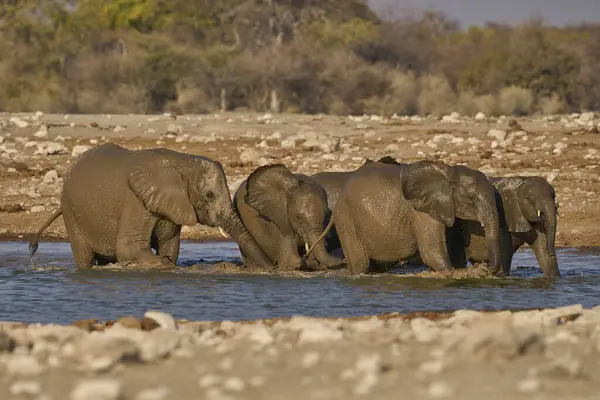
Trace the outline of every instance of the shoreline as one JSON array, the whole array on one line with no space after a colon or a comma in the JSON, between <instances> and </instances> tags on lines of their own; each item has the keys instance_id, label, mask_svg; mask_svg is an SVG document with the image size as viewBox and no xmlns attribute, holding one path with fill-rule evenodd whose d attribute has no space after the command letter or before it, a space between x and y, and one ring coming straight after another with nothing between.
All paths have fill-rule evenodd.
<instances>
[{"instance_id":1,"label":"shoreline","mask_svg":"<svg viewBox=\"0 0 600 400\"><path fill-rule=\"evenodd\" d=\"M22 398L87 400L91 399L118 400L267 399L397 399L399 388L406 398L419 400L452 399L478 400L484 398L491 400L542 398L549 400L576 399L595 399L600 388L600 376L597 372L597 361L600 354L600 307L588 308L577 304L563 307L523 311L483 311L459 310L449 313L384 314L352 318L314 318L301 316L251 321L196 321L176 320L169 314L151 309L141 317L126 316L106 326L94 321L78 321L76 325L32 324L0 322L0 398L17 400Z\"/></svg>"}]
</instances>

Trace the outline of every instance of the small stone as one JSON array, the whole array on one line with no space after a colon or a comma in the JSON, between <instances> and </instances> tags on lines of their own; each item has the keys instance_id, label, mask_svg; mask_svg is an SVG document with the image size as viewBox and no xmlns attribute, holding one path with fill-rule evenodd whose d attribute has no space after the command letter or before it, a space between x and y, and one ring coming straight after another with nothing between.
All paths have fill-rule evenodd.
<instances>
[{"instance_id":1,"label":"small stone","mask_svg":"<svg viewBox=\"0 0 600 400\"><path fill-rule=\"evenodd\" d=\"M122 393L122 386L120 382L116 380L107 378L101 378L97 379L90 379L79 382L70 395L71 400L116 400L120 398Z\"/></svg>"},{"instance_id":2,"label":"small stone","mask_svg":"<svg viewBox=\"0 0 600 400\"><path fill-rule=\"evenodd\" d=\"M434 382L429 385L428 389L428 393L431 398L437 399L449 397L453 395L453 391L451 386L447 383L442 381L437 381L439 382Z\"/></svg>"},{"instance_id":3,"label":"small stone","mask_svg":"<svg viewBox=\"0 0 600 400\"><path fill-rule=\"evenodd\" d=\"M384 152L395 152L399 150L399 146L396 144L389 144L384 150Z\"/></svg>"},{"instance_id":4,"label":"small stone","mask_svg":"<svg viewBox=\"0 0 600 400\"><path fill-rule=\"evenodd\" d=\"M39 129L35 134L34 132L34 137L41 138L47 138L48 136L48 127L45 125L41 125Z\"/></svg>"},{"instance_id":5,"label":"small stone","mask_svg":"<svg viewBox=\"0 0 600 400\"><path fill-rule=\"evenodd\" d=\"M215 385L219 384L222 380L220 376L213 374L207 374L198 379L198 385L202 388L208 388Z\"/></svg>"},{"instance_id":6,"label":"small stone","mask_svg":"<svg viewBox=\"0 0 600 400\"><path fill-rule=\"evenodd\" d=\"M150 310L145 313L144 317L147 318L152 319L157 322L160 327L164 329L177 330L177 325L175 320L170 314L159 311L154 310Z\"/></svg>"},{"instance_id":7,"label":"small stone","mask_svg":"<svg viewBox=\"0 0 600 400\"><path fill-rule=\"evenodd\" d=\"M256 165L260 164L259 159L263 157L263 154L259 151L255 149L250 148L243 150L240 154L240 160L242 164L247 165Z\"/></svg>"},{"instance_id":8,"label":"small stone","mask_svg":"<svg viewBox=\"0 0 600 400\"><path fill-rule=\"evenodd\" d=\"M229 377L223 382L223 386L226 390L234 392L242 392L246 387L246 386L243 380L237 377Z\"/></svg>"},{"instance_id":9,"label":"small stone","mask_svg":"<svg viewBox=\"0 0 600 400\"><path fill-rule=\"evenodd\" d=\"M118 133L123 131L124 129L125 128L120 125L118 125L113 128L113 132Z\"/></svg>"},{"instance_id":10,"label":"small stone","mask_svg":"<svg viewBox=\"0 0 600 400\"><path fill-rule=\"evenodd\" d=\"M9 374L18 375L28 376L37 375L42 372L42 367L36 358L32 356L26 355L18 355L12 357L7 360L6 364L6 368Z\"/></svg>"},{"instance_id":11,"label":"small stone","mask_svg":"<svg viewBox=\"0 0 600 400\"><path fill-rule=\"evenodd\" d=\"M76 157L91 149L92 147L88 145L75 145L72 150L71 155L72 157Z\"/></svg>"},{"instance_id":12,"label":"small stone","mask_svg":"<svg viewBox=\"0 0 600 400\"><path fill-rule=\"evenodd\" d=\"M150 318L144 317L141 322L141 326L142 330L147 331L151 331L155 329L160 327L160 326L155 320Z\"/></svg>"},{"instance_id":13,"label":"small stone","mask_svg":"<svg viewBox=\"0 0 600 400\"><path fill-rule=\"evenodd\" d=\"M289 139L285 139L280 142L280 147L284 149L288 149L295 148L296 146L296 140L291 138L287 138Z\"/></svg>"},{"instance_id":14,"label":"small stone","mask_svg":"<svg viewBox=\"0 0 600 400\"><path fill-rule=\"evenodd\" d=\"M9 121L13 124L19 128L27 128L29 125L29 123L17 117L11 117Z\"/></svg>"},{"instance_id":15,"label":"small stone","mask_svg":"<svg viewBox=\"0 0 600 400\"><path fill-rule=\"evenodd\" d=\"M31 207L30 212L33 213L38 213L46 211L46 208L44 206L39 205Z\"/></svg>"},{"instance_id":16,"label":"small stone","mask_svg":"<svg viewBox=\"0 0 600 400\"><path fill-rule=\"evenodd\" d=\"M282 139L282 134L279 132L274 132L274 133L268 136L267 139L271 139L276 140Z\"/></svg>"},{"instance_id":17,"label":"small stone","mask_svg":"<svg viewBox=\"0 0 600 400\"><path fill-rule=\"evenodd\" d=\"M531 393L539 391L541 387L541 383L539 379L533 378L526 378L528 379L521 380L517 385L517 389L519 392L526 393Z\"/></svg>"},{"instance_id":18,"label":"small stone","mask_svg":"<svg viewBox=\"0 0 600 400\"><path fill-rule=\"evenodd\" d=\"M484 120L486 119L486 115L482 112L478 112L475 116L475 120L482 121L480 120Z\"/></svg>"},{"instance_id":19,"label":"small stone","mask_svg":"<svg viewBox=\"0 0 600 400\"><path fill-rule=\"evenodd\" d=\"M149 389L145 389L138 393L135 398L137 400L163 400L168 398L170 392L168 388L164 387L159 387L157 388Z\"/></svg>"},{"instance_id":20,"label":"small stone","mask_svg":"<svg viewBox=\"0 0 600 400\"><path fill-rule=\"evenodd\" d=\"M494 138L498 141L502 141L506 139L507 134L506 131L497 129L491 129L487 134L488 137L490 137Z\"/></svg>"},{"instance_id":21,"label":"small stone","mask_svg":"<svg viewBox=\"0 0 600 400\"><path fill-rule=\"evenodd\" d=\"M307 369L312 368L318 365L320 361L320 357L319 353L315 352L309 352L303 356L301 363L302 367Z\"/></svg>"},{"instance_id":22,"label":"small stone","mask_svg":"<svg viewBox=\"0 0 600 400\"><path fill-rule=\"evenodd\" d=\"M35 396L41 393L41 384L36 381L27 381L16 381L10 385L9 390L12 395L17 396Z\"/></svg>"},{"instance_id":23,"label":"small stone","mask_svg":"<svg viewBox=\"0 0 600 400\"><path fill-rule=\"evenodd\" d=\"M256 324L252 326L248 334L248 338L254 342L260 345L264 346L272 344L274 342L274 338L270 331L262 324Z\"/></svg>"},{"instance_id":24,"label":"small stone","mask_svg":"<svg viewBox=\"0 0 600 400\"><path fill-rule=\"evenodd\" d=\"M43 182L46 183L51 183L55 182L58 178L58 174L56 170L51 170L47 172L46 173L43 178Z\"/></svg>"},{"instance_id":25,"label":"small stone","mask_svg":"<svg viewBox=\"0 0 600 400\"><path fill-rule=\"evenodd\" d=\"M67 154L67 148L63 144L54 142L41 142L36 145L37 148L35 152L36 155L52 155Z\"/></svg>"}]
</instances>

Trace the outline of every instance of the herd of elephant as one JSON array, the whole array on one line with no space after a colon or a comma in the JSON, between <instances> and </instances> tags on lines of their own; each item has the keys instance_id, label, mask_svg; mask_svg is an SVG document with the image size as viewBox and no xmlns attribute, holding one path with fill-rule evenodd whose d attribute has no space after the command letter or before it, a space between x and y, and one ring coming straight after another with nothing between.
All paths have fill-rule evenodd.
<instances>
[{"instance_id":1,"label":"herd of elephant","mask_svg":"<svg viewBox=\"0 0 600 400\"><path fill-rule=\"evenodd\" d=\"M105 144L85 152L74 161L65 175L60 207L41 228L29 245L32 255L37 249L40 235L59 215L63 216L76 265L80 268L117 262L140 261L166 266L176 264L179 253L181 226L201 224L222 229L237 242L246 265L253 268L322 270L346 266L351 274L361 274L382 263L417 260L435 270L440 271L480 264L498 276L509 276L513 254L525 243L530 245L544 274L549 277L560 276L555 250L557 207L554 188L541 177L492 178L465 166L426 160L405 164L386 156L378 161L369 160L353 172L323 172L310 176L293 173L281 163L259 167L241 184L232 201L222 165L208 158L164 149L129 150L114 144Z\"/></svg>"}]
</instances>

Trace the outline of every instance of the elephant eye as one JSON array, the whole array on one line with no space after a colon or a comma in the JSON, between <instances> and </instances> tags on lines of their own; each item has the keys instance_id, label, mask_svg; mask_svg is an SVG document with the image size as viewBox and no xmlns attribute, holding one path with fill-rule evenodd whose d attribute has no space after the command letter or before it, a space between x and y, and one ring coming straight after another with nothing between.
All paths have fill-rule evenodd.
<instances>
[{"instance_id":1,"label":"elephant eye","mask_svg":"<svg viewBox=\"0 0 600 400\"><path fill-rule=\"evenodd\" d=\"M214 192L210 191L208 191L205 196L208 200L212 200L216 197L215 196Z\"/></svg>"}]
</instances>

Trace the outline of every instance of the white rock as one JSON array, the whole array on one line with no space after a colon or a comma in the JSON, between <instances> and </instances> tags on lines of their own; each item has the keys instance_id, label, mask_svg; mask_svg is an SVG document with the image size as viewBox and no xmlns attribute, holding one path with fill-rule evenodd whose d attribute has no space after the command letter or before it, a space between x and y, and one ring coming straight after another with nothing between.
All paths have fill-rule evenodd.
<instances>
[{"instance_id":1,"label":"white rock","mask_svg":"<svg viewBox=\"0 0 600 400\"><path fill-rule=\"evenodd\" d=\"M313 351L305 354L302 358L301 364L303 368L309 369L314 367L318 365L320 361L320 356L318 352Z\"/></svg>"},{"instance_id":2,"label":"white rock","mask_svg":"<svg viewBox=\"0 0 600 400\"><path fill-rule=\"evenodd\" d=\"M135 398L137 400L163 400L168 399L170 392L168 388L164 387L159 387L157 388L149 389L145 389L138 393Z\"/></svg>"},{"instance_id":3,"label":"white rock","mask_svg":"<svg viewBox=\"0 0 600 400\"><path fill-rule=\"evenodd\" d=\"M390 144L384 149L384 152L395 152L399 150L399 146L396 144L392 144L394 143Z\"/></svg>"},{"instance_id":4,"label":"white rock","mask_svg":"<svg viewBox=\"0 0 600 400\"><path fill-rule=\"evenodd\" d=\"M45 125L41 125L39 129L35 134L34 132L34 136L38 138L47 138L48 136L48 127Z\"/></svg>"},{"instance_id":5,"label":"white rock","mask_svg":"<svg viewBox=\"0 0 600 400\"><path fill-rule=\"evenodd\" d=\"M272 139L277 140L282 139L282 135L281 133L277 131L267 137L267 139Z\"/></svg>"},{"instance_id":6,"label":"white rock","mask_svg":"<svg viewBox=\"0 0 600 400\"><path fill-rule=\"evenodd\" d=\"M243 380L237 377L228 377L223 383L223 388L229 391L236 392L242 392L246 387L246 385Z\"/></svg>"},{"instance_id":7,"label":"white rock","mask_svg":"<svg viewBox=\"0 0 600 400\"><path fill-rule=\"evenodd\" d=\"M51 170L47 172L46 173L43 178L43 182L46 183L52 183L54 182L58 179L58 175L56 170Z\"/></svg>"},{"instance_id":8,"label":"white rock","mask_svg":"<svg viewBox=\"0 0 600 400\"><path fill-rule=\"evenodd\" d=\"M39 205L31 207L30 212L33 213L38 213L43 212L47 209L45 207L41 205Z\"/></svg>"},{"instance_id":9,"label":"white rock","mask_svg":"<svg viewBox=\"0 0 600 400\"><path fill-rule=\"evenodd\" d=\"M161 328L171 330L176 330L177 326L176 322L170 314L163 312L155 310L148 310L144 315L144 317L156 321Z\"/></svg>"},{"instance_id":10,"label":"white rock","mask_svg":"<svg viewBox=\"0 0 600 400\"><path fill-rule=\"evenodd\" d=\"M506 131L497 129L491 129L487 134L488 138L489 137L495 138L497 141L501 141L505 140L507 134Z\"/></svg>"},{"instance_id":11,"label":"white rock","mask_svg":"<svg viewBox=\"0 0 600 400\"><path fill-rule=\"evenodd\" d=\"M122 393L122 384L116 380L108 378L100 378L96 379L89 379L79 382L70 395L71 400L116 400L120 398Z\"/></svg>"},{"instance_id":12,"label":"white rock","mask_svg":"<svg viewBox=\"0 0 600 400\"><path fill-rule=\"evenodd\" d=\"M299 331L298 342L300 344L313 343L318 343L327 341L340 340L343 338L343 333L338 328L340 326L332 321L298 316L293 316L286 325L290 329Z\"/></svg>"},{"instance_id":13,"label":"white rock","mask_svg":"<svg viewBox=\"0 0 600 400\"><path fill-rule=\"evenodd\" d=\"M482 112L478 112L475 116L475 119L479 121L484 120L486 119L486 115Z\"/></svg>"},{"instance_id":14,"label":"white rock","mask_svg":"<svg viewBox=\"0 0 600 400\"><path fill-rule=\"evenodd\" d=\"M445 398L449 397L453 395L453 391L451 386L447 383L442 381L437 381L439 382L434 382L429 385L428 389L428 393L431 398L436 399Z\"/></svg>"},{"instance_id":15,"label":"white rock","mask_svg":"<svg viewBox=\"0 0 600 400\"><path fill-rule=\"evenodd\" d=\"M182 132L182 128L180 125L174 124L169 124L167 128L167 134L179 135L178 134Z\"/></svg>"},{"instance_id":16,"label":"white rock","mask_svg":"<svg viewBox=\"0 0 600 400\"><path fill-rule=\"evenodd\" d=\"M264 157L263 156L261 152L257 150L252 148L248 148L248 149L243 150L240 155L240 160L243 164L248 165L259 165L260 163L260 158Z\"/></svg>"},{"instance_id":17,"label":"white rock","mask_svg":"<svg viewBox=\"0 0 600 400\"><path fill-rule=\"evenodd\" d=\"M584 112L579 115L578 120L582 122L587 123L593 121L595 117L595 113L593 112Z\"/></svg>"},{"instance_id":18,"label":"white rock","mask_svg":"<svg viewBox=\"0 0 600 400\"><path fill-rule=\"evenodd\" d=\"M26 128L30 125L29 124L28 122L23 120L20 118L16 117L12 117L9 121L13 124L19 128Z\"/></svg>"},{"instance_id":19,"label":"white rock","mask_svg":"<svg viewBox=\"0 0 600 400\"><path fill-rule=\"evenodd\" d=\"M67 154L67 148L63 144L54 142L41 142L37 144L37 148L34 154L41 155L50 155Z\"/></svg>"},{"instance_id":20,"label":"white rock","mask_svg":"<svg viewBox=\"0 0 600 400\"><path fill-rule=\"evenodd\" d=\"M360 333L365 333L377 331L384 327L384 323L381 319L374 317L365 320L355 321L350 324L350 328L355 332Z\"/></svg>"},{"instance_id":21,"label":"white rock","mask_svg":"<svg viewBox=\"0 0 600 400\"><path fill-rule=\"evenodd\" d=\"M71 155L72 157L76 157L87 151L91 149L92 147L88 145L75 145L72 150Z\"/></svg>"},{"instance_id":22,"label":"white rock","mask_svg":"<svg viewBox=\"0 0 600 400\"><path fill-rule=\"evenodd\" d=\"M416 318L410 321L411 328L414 332L415 338L418 342L424 343L428 343L434 341L439 337L440 333L440 329L435 322L425 318Z\"/></svg>"},{"instance_id":23,"label":"white rock","mask_svg":"<svg viewBox=\"0 0 600 400\"><path fill-rule=\"evenodd\" d=\"M16 381L10 385L9 390L10 393L15 396L35 396L41 393L42 388L40 383L36 381L28 381L22 380L24 381Z\"/></svg>"},{"instance_id":24,"label":"white rock","mask_svg":"<svg viewBox=\"0 0 600 400\"><path fill-rule=\"evenodd\" d=\"M296 140L292 138L287 138L289 139L285 139L280 142L280 147L284 149L288 149L295 148L296 146Z\"/></svg>"},{"instance_id":25,"label":"white rock","mask_svg":"<svg viewBox=\"0 0 600 400\"><path fill-rule=\"evenodd\" d=\"M445 123L459 123L460 121L460 119L452 116L453 115L446 115L442 117L441 121Z\"/></svg>"},{"instance_id":26,"label":"white rock","mask_svg":"<svg viewBox=\"0 0 600 400\"><path fill-rule=\"evenodd\" d=\"M262 324L257 323L240 329L243 333L244 329L248 329L247 334L248 339L260 345L264 346L272 344L275 340L269 329Z\"/></svg>"},{"instance_id":27,"label":"white rock","mask_svg":"<svg viewBox=\"0 0 600 400\"><path fill-rule=\"evenodd\" d=\"M28 355L16 355L9 358L6 362L6 369L9 374L26 376L30 376L37 375L42 372L42 367L39 362L35 357Z\"/></svg>"}]
</instances>

